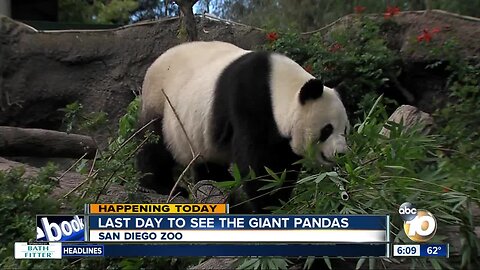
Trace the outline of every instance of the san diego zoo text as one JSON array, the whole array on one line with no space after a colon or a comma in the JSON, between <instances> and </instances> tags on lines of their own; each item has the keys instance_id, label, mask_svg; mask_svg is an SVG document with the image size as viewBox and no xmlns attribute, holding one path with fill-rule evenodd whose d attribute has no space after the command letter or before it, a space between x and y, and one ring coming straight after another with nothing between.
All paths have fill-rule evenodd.
<instances>
[{"instance_id":1,"label":"san diego zoo text","mask_svg":"<svg viewBox=\"0 0 480 270\"><path fill-rule=\"evenodd\" d=\"M183 239L183 236L182 232L174 231L137 231L139 232L131 231L99 231L98 234L98 240L103 241L179 241Z\"/></svg>"}]
</instances>

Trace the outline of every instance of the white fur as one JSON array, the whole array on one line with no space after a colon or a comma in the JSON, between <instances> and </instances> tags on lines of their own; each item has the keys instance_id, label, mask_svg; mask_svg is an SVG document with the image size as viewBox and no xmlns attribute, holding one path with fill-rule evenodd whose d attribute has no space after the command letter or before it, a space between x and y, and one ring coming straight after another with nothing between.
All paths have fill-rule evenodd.
<instances>
[{"instance_id":1,"label":"white fur","mask_svg":"<svg viewBox=\"0 0 480 270\"><path fill-rule=\"evenodd\" d=\"M159 115L163 115L163 129L164 139L169 149L179 163L186 165L191 161L192 157L188 141L181 127L177 118L165 99L161 89L163 89L171 102L186 131L195 153L200 153L206 160L214 162L224 162L229 160L228 153L219 153L212 145L210 133L211 129L209 121L211 112L215 86L216 81L225 67L236 59L249 52L231 44L222 42L194 42L183 44L169 49L156 60L148 70L145 79L142 92L142 111L152 111Z\"/></svg>"},{"instance_id":2,"label":"white fur","mask_svg":"<svg viewBox=\"0 0 480 270\"><path fill-rule=\"evenodd\" d=\"M223 163L230 161L229 153L222 153L216 150L211 140L210 118L216 81L223 70L236 59L249 52L231 44L220 42L194 42L180 45L168 50L157 59L147 71L142 90L142 110L158 117L163 115L163 135L167 146L177 162L186 165L191 161L192 157L188 141L173 111L166 101L161 89L165 91L187 133L194 151L202 155L207 161ZM318 138L322 127L329 123L334 126L334 133L323 143L317 145L317 150L330 160L338 152L343 152L347 149L343 131L348 124L344 107L334 90L324 86L323 96L302 106L298 99L299 91L306 81L315 78L292 60L284 56L273 54L271 59L272 67L272 74L270 79L274 118L281 134L292 138L291 143L292 150L299 155L303 155L307 145ZM319 153L319 161L323 161Z\"/></svg>"}]
</instances>

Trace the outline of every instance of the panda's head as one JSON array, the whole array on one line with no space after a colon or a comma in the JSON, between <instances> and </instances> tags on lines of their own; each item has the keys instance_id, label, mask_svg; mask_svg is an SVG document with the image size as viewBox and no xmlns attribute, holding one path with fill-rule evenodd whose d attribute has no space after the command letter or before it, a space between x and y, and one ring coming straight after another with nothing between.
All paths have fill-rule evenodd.
<instances>
[{"instance_id":1,"label":"panda's head","mask_svg":"<svg viewBox=\"0 0 480 270\"><path fill-rule=\"evenodd\" d=\"M325 165L333 165L335 155L347 152L347 146L345 137L349 129L348 117L344 106L338 94L334 89L324 86L322 82L307 72L293 60L283 55L273 54L271 58L271 64L270 85L274 117L280 133L285 137L289 138L292 151L299 156L305 156L312 145L318 161Z\"/></svg>"},{"instance_id":2,"label":"panda's head","mask_svg":"<svg viewBox=\"0 0 480 270\"><path fill-rule=\"evenodd\" d=\"M349 124L347 114L344 106L337 92L333 89L327 87L318 79L311 78L305 82L296 94L292 112L290 115L290 134L292 150L299 155L304 156L309 146L313 148L316 159L321 163L328 166L332 165L336 154L341 154L347 152L347 145L345 137L349 130Z\"/></svg>"}]
</instances>

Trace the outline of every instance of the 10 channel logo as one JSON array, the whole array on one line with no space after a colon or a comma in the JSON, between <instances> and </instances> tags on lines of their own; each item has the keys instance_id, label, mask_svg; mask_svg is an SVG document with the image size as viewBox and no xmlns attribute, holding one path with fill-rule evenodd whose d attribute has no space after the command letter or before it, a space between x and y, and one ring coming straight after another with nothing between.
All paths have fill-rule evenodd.
<instances>
[{"instance_id":1,"label":"10 channel logo","mask_svg":"<svg viewBox=\"0 0 480 270\"><path fill-rule=\"evenodd\" d=\"M399 213L401 217L404 221L404 230L408 238L415 242L425 242L431 239L435 235L437 228L437 223L435 218L432 213L426 210L420 209L417 210L413 204L409 202L406 202L401 205L399 209Z\"/></svg>"}]
</instances>

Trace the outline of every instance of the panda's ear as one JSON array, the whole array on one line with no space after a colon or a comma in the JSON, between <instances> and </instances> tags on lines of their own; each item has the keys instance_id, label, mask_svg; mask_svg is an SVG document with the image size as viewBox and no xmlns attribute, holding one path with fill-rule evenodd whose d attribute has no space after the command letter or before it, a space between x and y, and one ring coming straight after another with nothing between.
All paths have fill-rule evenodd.
<instances>
[{"instance_id":1,"label":"panda's ear","mask_svg":"<svg viewBox=\"0 0 480 270\"><path fill-rule=\"evenodd\" d=\"M302 105L303 105L309 100L314 100L322 96L324 87L323 82L317 79L311 79L304 84L300 91L299 96L299 100Z\"/></svg>"}]
</instances>

